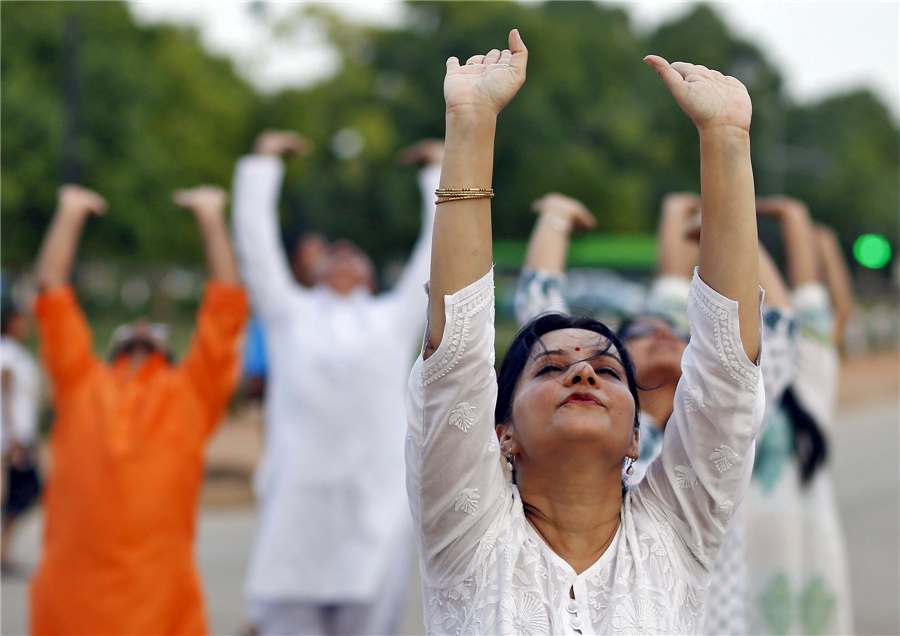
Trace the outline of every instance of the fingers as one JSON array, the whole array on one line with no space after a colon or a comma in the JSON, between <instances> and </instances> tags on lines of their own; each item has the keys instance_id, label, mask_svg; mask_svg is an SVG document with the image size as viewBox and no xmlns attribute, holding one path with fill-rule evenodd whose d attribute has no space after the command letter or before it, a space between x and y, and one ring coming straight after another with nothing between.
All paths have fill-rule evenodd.
<instances>
[{"instance_id":1,"label":"fingers","mask_svg":"<svg viewBox=\"0 0 900 636\"><path fill-rule=\"evenodd\" d=\"M528 51L522 39L518 29L513 29L509 35L509 49L511 53L511 57L509 63L511 67L524 71L527 65Z\"/></svg>"},{"instance_id":2,"label":"fingers","mask_svg":"<svg viewBox=\"0 0 900 636\"><path fill-rule=\"evenodd\" d=\"M509 49L504 49L501 53L500 58L498 64L506 66L509 66L512 55Z\"/></svg>"},{"instance_id":3,"label":"fingers","mask_svg":"<svg viewBox=\"0 0 900 636\"><path fill-rule=\"evenodd\" d=\"M480 64L484 63L485 55L474 55L467 60L466 65Z\"/></svg>"},{"instance_id":4,"label":"fingers","mask_svg":"<svg viewBox=\"0 0 900 636\"><path fill-rule=\"evenodd\" d=\"M458 58L454 56L447 59L446 66L448 71L456 69L460 67L460 64Z\"/></svg>"},{"instance_id":5,"label":"fingers","mask_svg":"<svg viewBox=\"0 0 900 636\"><path fill-rule=\"evenodd\" d=\"M501 52L497 49L493 49L487 53L484 57L483 63L486 65L491 65L495 64L499 62L501 56Z\"/></svg>"},{"instance_id":6,"label":"fingers","mask_svg":"<svg viewBox=\"0 0 900 636\"><path fill-rule=\"evenodd\" d=\"M644 58L645 62L655 70L672 93L680 90L681 85L684 81L684 76L663 58L655 55L649 55ZM685 63L676 62L677 66Z\"/></svg>"}]
</instances>

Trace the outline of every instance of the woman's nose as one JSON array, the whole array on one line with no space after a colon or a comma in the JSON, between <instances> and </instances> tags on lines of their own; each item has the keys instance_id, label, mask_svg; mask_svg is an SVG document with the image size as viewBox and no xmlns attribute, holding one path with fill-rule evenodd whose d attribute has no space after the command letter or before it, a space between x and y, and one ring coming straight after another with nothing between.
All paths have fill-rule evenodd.
<instances>
[{"instance_id":1,"label":"woman's nose","mask_svg":"<svg viewBox=\"0 0 900 636\"><path fill-rule=\"evenodd\" d=\"M586 383L590 386L596 386L598 382L596 374L592 366L585 361L583 361L571 367L567 386L573 386L582 383Z\"/></svg>"}]
</instances>

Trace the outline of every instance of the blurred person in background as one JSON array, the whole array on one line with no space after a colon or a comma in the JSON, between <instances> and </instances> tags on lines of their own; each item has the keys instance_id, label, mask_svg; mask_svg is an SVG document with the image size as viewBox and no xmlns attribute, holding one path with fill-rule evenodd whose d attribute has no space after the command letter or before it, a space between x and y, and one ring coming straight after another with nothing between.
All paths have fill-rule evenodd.
<instances>
[{"instance_id":1,"label":"blurred person in background","mask_svg":"<svg viewBox=\"0 0 900 636\"><path fill-rule=\"evenodd\" d=\"M641 408L640 455L628 480L629 487L639 483L650 464L662 451L665 426L673 412L676 388L682 376L681 360L690 338L687 309L692 275L698 262L700 197L693 193L672 193L664 197L657 232L657 269L642 311L625 319L619 327L618 333L635 363ZM565 298L565 268L570 235L578 230L592 228L595 222L586 207L578 201L553 192L534 203L539 216L531 237L516 297L517 318L521 324L546 311L569 311ZM746 604L747 574L744 557L744 508L735 514L713 567L703 633L710 635L747 634ZM790 374L783 370L791 365L789 339L789 301L787 289L769 256L759 245L759 281L766 294L762 309L764 322L761 367L766 393L767 415L784 390Z\"/></svg>"},{"instance_id":2,"label":"blurred person in background","mask_svg":"<svg viewBox=\"0 0 900 636\"><path fill-rule=\"evenodd\" d=\"M31 626L33 634L176 635L208 633L199 575L194 564L195 518L202 478L206 443L222 418L238 379L239 346L249 307L229 241L224 215L226 196L223 190L209 186L176 192L174 201L194 214L201 233L210 275L190 348L181 363L174 364L166 339L167 328L140 319L115 331L107 363L93 353L92 335L69 280L83 227L89 216L103 214L108 206L98 194L73 184L61 187L58 206L38 256L36 276L39 292L35 307L43 362L52 386L52 399L56 415L51 434L52 464L45 495L45 527L42 559L31 586Z\"/></svg>"},{"instance_id":3,"label":"blurred person in background","mask_svg":"<svg viewBox=\"0 0 900 636\"><path fill-rule=\"evenodd\" d=\"M834 424L840 366L838 347L854 304L849 274L833 232L813 223L805 203L783 196L758 199L758 213L780 221L785 245L787 279L790 285L789 300L793 313L790 348L791 362L789 383L758 444L757 459L747 499L746 552L749 575L749 633L768 634L800 633L811 634L852 634L853 627L847 556L833 486L827 464L829 430Z\"/></svg>"},{"instance_id":4,"label":"blurred person in background","mask_svg":"<svg viewBox=\"0 0 900 636\"><path fill-rule=\"evenodd\" d=\"M305 152L308 147L296 132L265 131L258 136L253 155L242 158L235 169L233 210L234 240L253 308L264 328L269 370L264 409L264 450L255 479L259 520L246 581L249 621L262 635L325 634L396 634L401 626L414 542L404 481L405 388L410 367L424 327L434 205L433 193L438 184L443 147L440 141L422 141L402 155L401 161L425 165L418 177L423 196L421 233L405 270L392 290L376 294L374 269L368 257L350 241L335 241L313 256L299 273L289 260L280 237L277 211L285 157Z\"/></svg>"},{"instance_id":5,"label":"blurred person in background","mask_svg":"<svg viewBox=\"0 0 900 636\"><path fill-rule=\"evenodd\" d=\"M33 356L24 345L31 334L30 316L14 307L11 300L0 309L0 365L2 369L2 398L0 402L0 421L2 425L2 470L3 474L2 527L0 531L0 572L4 576L21 574L12 559L11 548L16 525L21 515L36 503L40 493L40 480L37 463L36 450L41 383L40 370Z\"/></svg>"}]
</instances>

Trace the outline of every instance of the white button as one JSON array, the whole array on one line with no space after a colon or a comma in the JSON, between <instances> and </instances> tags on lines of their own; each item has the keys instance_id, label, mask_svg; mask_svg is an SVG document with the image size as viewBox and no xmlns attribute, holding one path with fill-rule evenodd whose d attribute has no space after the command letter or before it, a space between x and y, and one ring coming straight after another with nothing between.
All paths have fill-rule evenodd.
<instances>
[{"instance_id":1,"label":"white button","mask_svg":"<svg viewBox=\"0 0 900 636\"><path fill-rule=\"evenodd\" d=\"M567 604L567 608L568 612L572 613L576 613L577 611L577 604L575 600L574 599L570 599Z\"/></svg>"},{"instance_id":2,"label":"white button","mask_svg":"<svg viewBox=\"0 0 900 636\"><path fill-rule=\"evenodd\" d=\"M576 617L573 617L570 621L570 627L574 630L580 630L581 625L579 620L576 615Z\"/></svg>"}]
</instances>

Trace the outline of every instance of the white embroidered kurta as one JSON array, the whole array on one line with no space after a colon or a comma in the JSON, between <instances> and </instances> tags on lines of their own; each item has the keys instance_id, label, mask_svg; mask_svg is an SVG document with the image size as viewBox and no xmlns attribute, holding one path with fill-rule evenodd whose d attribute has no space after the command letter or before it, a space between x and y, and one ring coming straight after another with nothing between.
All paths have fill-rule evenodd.
<instances>
[{"instance_id":1,"label":"white embroidered kurta","mask_svg":"<svg viewBox=\"0 0 900 636\"><path fill-rule=\"evenodd\" d=\"M323 286L308 290L295 283L281 244L277 208L283 170L282 161L273 157L244 157L237 166L234 187L234 240L254 311L264 327L269 368L264 408L265 432L263 455L255 479L260 518L251 554L246 590L251 599L323 603L373 601L399 550L409 549L411 529L404 487L403 454L405 384L424 325L427 301L423 286L428 278L434 209L433 192L439 181L440 166L424 168L419 178L424 195L422 232L402 277L391 291L374 296L360 290L342 298Z\"/></svg>"},{"instance_id":2,"label":"white embroidered kurta","mask_svg":"<svg viewBox=\"0 0 900 636\"><path fill-rule=\"evenodd\" d=\"M579 575L545 544L526 520L517 488L506 480L500 465L493 418L497 389L494 367L493 272L446 299L446 325L441 344L428 360L418 359L410 376L408 406L409 430L406 447L407 488L419 541L427 631L432 634L593 634L622 633L694 634L701 629L709 573L733 513L739 505L751 473L755 439L762 417L765 397L758 368L745 356L739 335L737 304L713 291L695 275L689 308L694 334L683 359L683 375L676 394L675 411L666 428L664 449L640 484L626 493L618 531L602 558ZM687 389L705 395L701 408L687 408Z\"/></svg>"},{"instance_id":3,"label":"white embroidered kurta","mask_svg":"<svg viewBox=\"0 0 900 636\"><path fill-rule=\"evenodd\" d=\"M746 608L748 575L744 552L744 507L736 513L724 539L712 571L708 588L705 623L702 630L706 636L730 635L747 633L748 625ZM792 336L790 319L782 310L764 306L761 369L766 396L766 417L779 401L792 375L785 370L792 368L794 351L790 343ZM565 297L566 276L525 268L522 273L515 300L518 320L522 323L545 311L570 311ZM654 278L644 301L644 312L664 317L683 329L689 329L687 306L691 288L691 279L675 275L665 275ZM650 464L663 451L663 426L645 413L641 413L640 454L632 475L625 478L627 485L632 486L640 482ZM689 388L687 392L688 408L704 407L704 395Z\"/></svg>"},{"instance_id":4,"label":"white embroidered kurta","mask_svg":"<svg viewBox=\"0 0 900 636\"><path fill-rule=\"evenodd\" d=\"M41 378L39 367L30 352L11 336L3 335L0 339L0 363L2 370L10 373L12 384L12 391L9 397L10 403L1 409L0 418L3 418L2 427L2 451L4 455L8 452L11 440L27 447L35 442L38 426L38 410ZM6 421L7 412L13 421Z\"/></svg>"}]
</instances>

